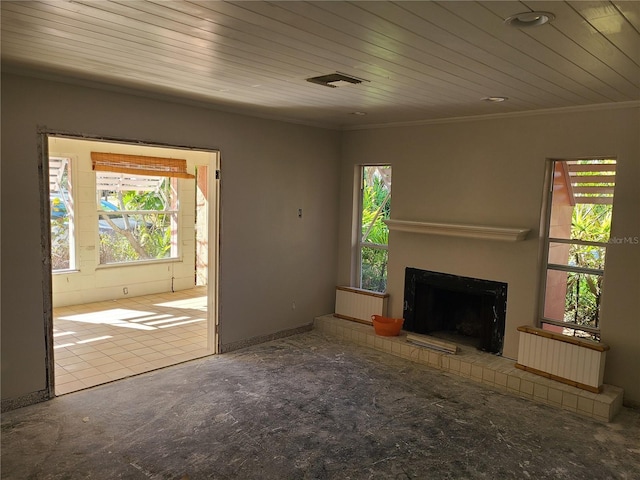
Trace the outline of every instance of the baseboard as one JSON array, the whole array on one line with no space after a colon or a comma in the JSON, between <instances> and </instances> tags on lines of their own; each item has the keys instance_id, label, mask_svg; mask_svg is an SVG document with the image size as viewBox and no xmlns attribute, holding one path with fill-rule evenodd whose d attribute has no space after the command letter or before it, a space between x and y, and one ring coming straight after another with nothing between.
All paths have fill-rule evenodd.
<instances>
[{"instance_id":1,"label":"baseboard","mask_svg":"<svg viewBox=\"0 0 640 480\"><path fill-rule=\"evenodd\" d=\"M271 334L249 338L249 339L219 345L219 353L226 353L243 348L290 336L311 331L313 330L313 322L309 323L309 324L281 331Z\"/></svg>"},{"instance_id":2,"label":"baseboard","mask_svg":"<svg viewBox=\"0 0 640 480\"><path fill-rule=\"evenodd\" d=\"M8 399L2 399L0 409L2 413L34 404L49 400L49 396L46 389L39 391L34 392L24 395Z\"/></svg>"}]
</instances>

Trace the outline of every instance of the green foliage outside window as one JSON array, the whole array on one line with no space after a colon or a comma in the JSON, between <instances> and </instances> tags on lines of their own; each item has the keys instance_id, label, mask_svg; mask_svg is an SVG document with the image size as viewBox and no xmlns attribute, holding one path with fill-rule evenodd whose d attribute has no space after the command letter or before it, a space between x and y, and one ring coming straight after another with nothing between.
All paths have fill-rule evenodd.
<instances>
[{"instance_id":1,"label":"green foliage outside window","mask_svg":"<svg viewBox=\"0 0 640 480\"><path fill-rule=\"evenodd\" d=\"M164 179L157 190L149 191L99 192L102 199L107 200L109 205L114 205L118 208L113 210L104 209L100 211L99 219L100 239L100 263L104 264L136 261L141 260L170 258L172 254L172 228L177 227L177 212L169 210L172 191L169 179Z\"/></svg>"},{"instance_id":2,"label":"green foliage outside window","mask_svg":"<svg viewBox=\"0 0 640 480\"><path fill-rule=\"evenodd\" d=\"M72 266L71 238L70 237L72 217L72 205L69 181L69 168L68 159L65 159L55 173L53 178L50 171L50 227L51 249L51 267L52 271L69 270ZM59 171L63 173L58 177ZM51 186L51 180L53 180L53 186Z\"/></svg>"},{"instance_id":3,"label":"green foliage outside window","mask_svg":"<svg viewBox=\"0 0 640 480\"><path fill-rule=\"evenodd\" d=\"M388 253L386 246L388 242L388 226L382 221L390 218L390 189L389 180L385 181L383 175L390 176L390 167L384 167L364 167L364 184L362 194L362 213L361 236L362 243L361 254L361 288L373 291L382 292L386 291Z\"/></svg>"},{"instance_id":4,"label":"green foliage outside window","mask_svg":"<svg viewBox=\"0 0 640 480\"><path fill-rule=\"evenodd\" d=\"M568 274L564 321L594 327L599 327L599 310L602 291L602 275L573 272ZM599 242L606 243L609 239L611 224L612 206L604 204L576 204L573 211L572 221L571 238L583 241ZM605 247L594 245L571 244L568 265L599 270L603 270L605 263Z\"/></svg>"},{"instance_id":5,"label":"green foliage outside window","mask_svg":"<svg viewBox=\"0 0 640 480\"><path fill-rule=\"evenodd\" d=\"M63 217L55 218L51 218L51 267L53 271L62 270L70 269L70 253L69 230L69 218L67 214Z\"/></svg>"}]
</instances>

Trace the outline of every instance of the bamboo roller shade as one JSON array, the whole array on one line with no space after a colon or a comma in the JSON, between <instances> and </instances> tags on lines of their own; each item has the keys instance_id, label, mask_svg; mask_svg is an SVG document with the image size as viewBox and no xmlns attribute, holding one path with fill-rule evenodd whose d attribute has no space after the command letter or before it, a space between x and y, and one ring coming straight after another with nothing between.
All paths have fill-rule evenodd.
<instances>
[{"instance_id":1,"label":"bamboo roller shade","mask_svg":"<svg viewBox=\"0 0 640 480\"><path fill-rule=\"evenodd\" d=\"M91 152L92 166L94 171L105 171L119 173L125 173L150 176L158 176L184 178L194 179L195 176L186 172L187 165L185 159L177 159L136 155L118 154L99 152Z\"/></svg>"}]
</instances>

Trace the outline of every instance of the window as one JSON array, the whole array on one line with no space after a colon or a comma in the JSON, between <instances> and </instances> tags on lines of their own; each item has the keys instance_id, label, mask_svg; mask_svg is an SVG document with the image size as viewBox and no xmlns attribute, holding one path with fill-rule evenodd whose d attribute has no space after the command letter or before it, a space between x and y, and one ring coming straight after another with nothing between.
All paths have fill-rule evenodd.
<instances>
[{"instance_id":1,"label":"window","mask_svg":"<svg viewBox=\"0 0 640 480\"><path fill-rule=\"evenodd\" d=\"M359 287L365 289L382 293L386 290L387 276L388 246L388 228L384 221L390 218L391 186L391 166L362 166L361 171L360 193L358 259Z\"/></svg>"},{"instance_id":2,"label":"window","mask_svg":"<svg viewBox=\"0 0 640 480\"><path fill-rule=\"evenodd\" d=\"M599 340L600 314L600 302L603 290L603 279L607 247L609 242L615 184L616 161L612 159L595 159L593 160L553 161L550 169L551 173L547 234L545 245L546 257L541 320L543 328L568 335L587 337Z\"/></svg>"},{"instance_id":3,"label":"window","mask_svg":"<svg viewBox=\"0 0 640 480\"><path fill-rule=\"evenodd\" d=\"M71 162L69 158L59 157L50 157L49 162L50 227L51 231L51 269L55 272L75 269L74 212L74 205L72 191L71 172Z\"/></svg>"},{"instance_id":4,"label":"window","mask_svg":"<svg viewBox=\"0 0 640 480\"><path fill-rule=\"evenodd\" d=\"M172 177L153 176L97 171L96 176L98 215L98 225L100 244L100 264L108 264L149 260L174 258L178 256L177 242L178 222L177 179Z\"/></svg>"}]
</instances>

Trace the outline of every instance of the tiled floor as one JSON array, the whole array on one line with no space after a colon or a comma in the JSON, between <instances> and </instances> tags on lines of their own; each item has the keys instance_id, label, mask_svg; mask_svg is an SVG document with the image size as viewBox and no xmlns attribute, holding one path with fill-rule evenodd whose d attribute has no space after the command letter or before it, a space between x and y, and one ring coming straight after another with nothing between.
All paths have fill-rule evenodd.
<instances>
[{"instance_id":1,"label":"tiled floor","mask_svg":"<svg viewBox=\"0 0 640 480\"><path fill-rule=\"evenodd\" d=\"M207 306L206 287L197 287L190 290L64 307L54 309L54 350L56 395L60 395L211 354L207 349Z\"/></svg>"}]
</instances>

